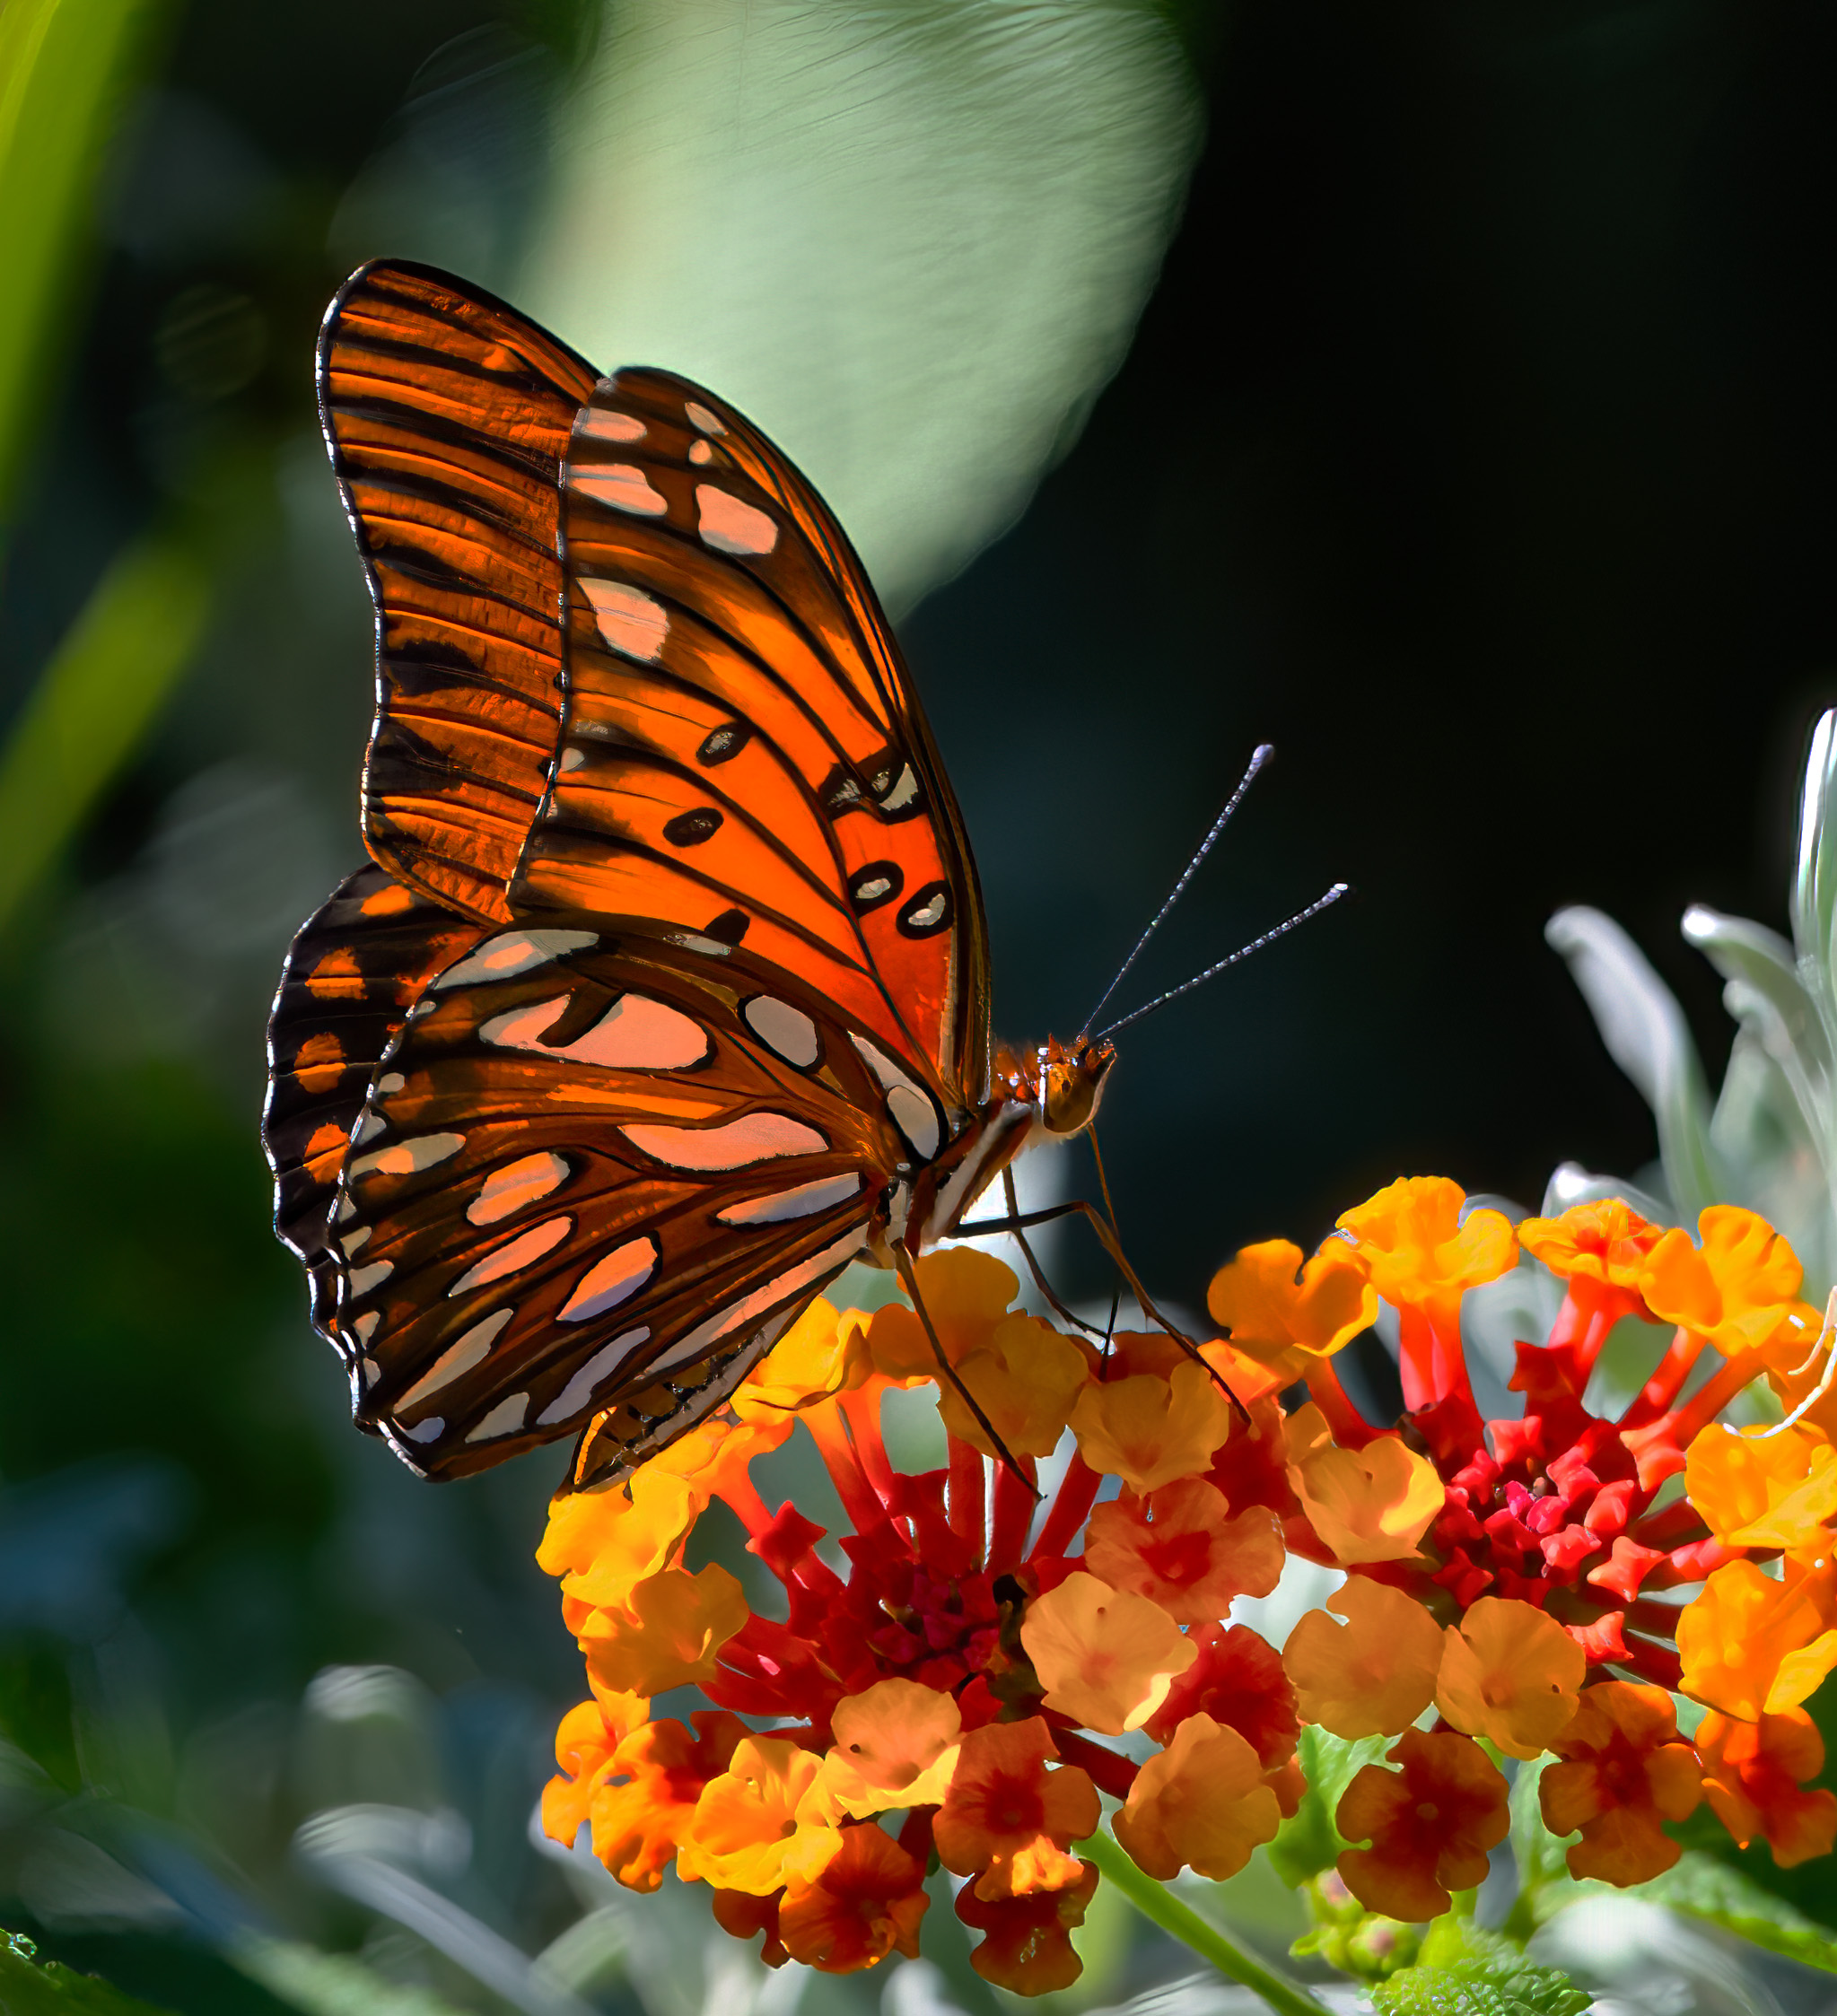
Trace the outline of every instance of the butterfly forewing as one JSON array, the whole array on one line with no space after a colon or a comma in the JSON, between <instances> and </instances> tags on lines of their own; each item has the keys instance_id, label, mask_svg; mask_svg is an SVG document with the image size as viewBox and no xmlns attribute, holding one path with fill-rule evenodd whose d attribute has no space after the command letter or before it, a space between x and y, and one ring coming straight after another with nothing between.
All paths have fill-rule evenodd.
<instances>
[{"instance_id":1,"label":"butterfly forewing","mask_svg":"<svg viewBox=\"0 0 1837 2016\"><path fill-rule=\"evenodd\" d=\"M490 938L434 980L383 1061L345 1171L335 1221L343 1262L337 1325L361 1348L353 1386L357 1409L429 1475L462 1475L625 1405L634 1442L657 1423L712 1401L714 1377L779 1313L792 1313L862 1248L870 1221L913 1151L890 1116L873 1060L822 1002L739 954L703 955L608 935L590 917Z\"/></svg>"},{"instance_id":2,"label":"butterfly forewing","mask_svg":"<svg viewBox=\"0 0 1837 2016\"><path fill-rule=\"evenodd\" d=\"M328 311L319 359L322 419L378 607L379 703L364 776L365 840L377 861L440 901L482 920L508 921L504 893L547 785L558 738L564 682L558 546L559 473L574 416L595 380L589 366L513 310L436 272L394 263L365 267L346 284Z\"/></svg>"}]
</instances>

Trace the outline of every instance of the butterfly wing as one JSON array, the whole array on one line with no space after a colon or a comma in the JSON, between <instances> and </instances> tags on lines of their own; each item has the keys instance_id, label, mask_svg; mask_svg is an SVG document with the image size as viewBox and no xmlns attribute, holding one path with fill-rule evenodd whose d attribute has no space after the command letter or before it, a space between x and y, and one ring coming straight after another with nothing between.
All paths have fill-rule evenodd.
<instances>
[{"instance_id":1,"label":"butterfly wing","mask_svg":"<svg viewBox=\"0 0 1837 2016\"><path fill-rule=\"evenodd\" d=\"M601 1464L635 1461L723 1397L765 1346L861 1248L908 1150L886 1112L866 1041L780 972L724 947L714 956L608 933L599 919L576 914L486 938L433 978L383 1059L358 1121L333 1213L338 1284L335 1331L350 1365L354 1409L425 1475L460 1476L553 1437L597 1424Z\"/></svg>"},{"instance_id":2,"label":"butterfly wing","mask_svg":"<svg viewBox=\"0 0 1837 2016\"><path fill-rule=\"evenodd\" d=\"M363 779L364 838L374 860L405 883L463 914L485 921L509 921L504 893L547 787L558 738L564 682L559 541L559 475L575 415L596 376L578 357L500 301L430 268L381 261L356 272L329 306L322 332L318 371L323 426L377 607L378 705Z\"/></svg>"},{"instance_id":3,"label":"butterfly wing","mask_svg":"<svg viewBox=\"0 0 1837 2016\"><path fill-rule=\"evenodd\" d=\"M271 1014L268 1040L269 1079L263 1119L263 1143L276 1182L276 1230L308 1268L313 1322L329 1335L339 1269L328 1224L353 1128L362 1113L376 1068L428 980L485 934L484 930L390 877L372 864L346 878L296 936L289 951Z\"/></svg>"},{"instance_id":4,"label":"butterfly wing","mask_svg":"<svg viewBox=\"0 0 1837 2016\"><path fill-rule=\"evenodd\" d=\"M988 1068L988 959L982 904L963 823L914 693L861 564L835 520L790 461L739 415L700 388L657 371L629 370L600 382L577 420L564 476L563 535L567 594L568 694L557 770L510 895L520 916L551 906L590 909L736 942L820 987L938 1093L956 1121L985 1095Z\"/></svg>"}]
</instances>

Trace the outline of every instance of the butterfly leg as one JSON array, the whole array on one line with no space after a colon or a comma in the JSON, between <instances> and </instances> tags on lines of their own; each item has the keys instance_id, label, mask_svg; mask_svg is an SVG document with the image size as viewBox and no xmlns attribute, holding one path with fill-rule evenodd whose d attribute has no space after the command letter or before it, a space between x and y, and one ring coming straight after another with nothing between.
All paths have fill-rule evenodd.
<instances>
[{"instance_id":1,"label":"butterfly leg","mask_svg":"<svg viewBox=\"0 0 1837 2016\"><path fill-rule=\"evenodd\" d=\"M1094 1337L1099 1334L1095 1327L1076 1315L1061 1299L1045 1279L1044 1272L1023 1232L1017 1229L1012 1235L1023 1256L1034 1283L1053 1311L1063 1321ZM1010 1220L1019 1220L1019 1211L1012 1165L1004 1165L1002 1173Z\"/></svg>"},{"instance_id":2,"label":"butterfly leg","mask_svg":"<svg viewBox=\"0 0 1837 2016\"><path fill-rule=\"evenodd\" d=\"M1010 1451L968 1387L949 1363L921 1294L911 1252L902 1240L891 1245L899 1278L918 1315L944 1378L956 1389L994 1447L1004 1465L1027 1488L1037 1502L1042 1497L1036 1483Z\"/></svg>"},{"instance_id":3,"label":"butterfly leg","mask_svg":"<svg viewBox=\"0 0 1837 2016\"><path fill-rule=\"evenodd\" d=\"M1072 1215L1080 1215L1088 1220L1144 1313L1196 1363L1201 1365L1247 1424L1249 1420L1248 1410L1223 1376L1205 1359L1197 1344L1172 1323L1152 1301L1124 1254L1113 1227L1101 1211L1088 1200L1080 1200L1009 1217L961 1223L953 1228L955 1235L974 1236L1002 1233L1015 1233Z\"/></svg>"}]
</instances>

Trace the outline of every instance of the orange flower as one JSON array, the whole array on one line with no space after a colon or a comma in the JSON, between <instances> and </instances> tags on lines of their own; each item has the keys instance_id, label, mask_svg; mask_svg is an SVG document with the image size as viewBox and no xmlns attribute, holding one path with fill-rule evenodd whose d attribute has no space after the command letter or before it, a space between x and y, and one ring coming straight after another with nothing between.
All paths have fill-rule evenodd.
<instances>
[{"instance_id":1,"label":"orange flower","mask_svg":"<svg viewBox=\"0 0 1837 2016\"><path fill-rule=\"evenodd\" d=\"M1378 1734L1396 1735L1411 1725L1433 1697L1443 1651L1443 1631L1418 1601L1390 1586L1355 1574L1328 1601L1327 1609L1348 1619L1343 1627L1332 1623L1324 1610L1307 1611L1293 1628L1282 1657L1296 1691L1301 1716L1349 1741Z\"/></svg>"},{"instance_id":2,"label":"orange flower","mask_svg":"<svg viewBox=\"0 0 1837 2016\"><path fill-rule=\"evenodd\" d=\"M1264 1765L1243 1736L1202 1712L1182 1722L1170 1746L1142 1766L1112 1825L1118 1840L1146 1873L1166 1882L1188 1864L1198 1873L1221 1882L1243 1869L1255 1846L1273 1838L1282 1820L1275 1793L1264 1781Z\"/></svg>"},{"instance_id":3,"label":"orange flower","mask_svg":"<svg viewBox=\"0 0 1837 2016\"><path fill-rule=\"evenodd\" d=\"M1149 1598L1181 1625L1220 1619L1237 1595L1264 1596L1276 1586L1285 1554L1273 1514L1256 1506L1231 1520L1227 1499L1213 1485L1197 1478L1181 1479L1143 1497L1125 1489L1116 1500L1095 1506L1087 1523L1084 1558L1091 1573L1115 1588Z\"/></svg>"},{"instance_id":4,"label":"orange flower","mask_svg":"<svg viewBox=\"0 0 1837 2016\"><path fill-rule=\"evenodd\" d=\"M858 1313L851 1311L845 1322L827 1299L818 1297L750 1373L733 1396L730 1405L742 1422L780 1418L863 1383L873 1374L873 1361Z\"/></svg>"},{"instance_id":5,"label":"orange flower","mask_svg":"<svg viewBox=\"0 0 1837 2016\"><path fill-rule=\"evenodd\" d=\"M1234 1348L1296 1378L1305 1373L1308 1360L1330 1357L1374 1322L1378 1300L1361 1259L1342 1241L1330 1240L1304 1265L1301 1248L1283 1239L1243 1247L1214 1277L1206 1295L1209 1313L1228 1331Z\"/></svg>"},{"instance_id":6,"label":"orange flower","mask_svg":"<svg viewBox=\"0 0 1837 2016\"><path fill-rule=\"evenodd\" d=\"M1482 1597L1445 1638L1436 1694L1439 1713L1456 1728L1475 1737L1485 1736L1510 1756L1527 1760L1538 1757L1573 1716L1587 1667L1586 1653L1557 1621L1523 1601Z\"/></svg>"},{"instance_id":7,"label":"orange flower","mask_svg":"<svg viewBox=\"0 0 1837 2016\"><path fill-rule=\"evenodd\" d=\"M935 1804L942 1802L956 1767L962 1715L951 1695L897 1676L881 1681L839 1703L830 1719L835 1742L823 1766L824 1788L841 1811L861 1820L890 1808Z\"/></svg>"},{"instance_id":8,"label":"orange flower","mask_svg":"<svg viewBox=\"0 0 1837 2016\"><path fill-rule=\"evenodd\" d=\"M1583 1838L1567 1850L1567 1866L1576 1878L1596 1878L1623 1887L1648 1880L1676 1863L1682 1849L1662 1831L1661 1821L1686 1819L1701 1798L1701 1768L1691 1746L1679 1740L1672 1698L1663 1688L1607 1680L1585 1689L1572 1721L1551 1746L1562 1761L1546 1767L1538 1784L1544 1823L1559 1837L1579 1828Z\"/></svg>"},{"instance_id":9,"label":"orange flower","mask_svg":"<svg viewBox=\"0 0 1837 2016\"><path fill-rule=\"evenodd\" d=\"M1164 1376L1148 1372L1087 1383L1079 1392L1070 1419L1083 1461L1096 1472L1119 1475L1132 1490L1143 1495L1180 1479L1202 1474L1210 1467L1212 1455L1229 1438L1232 1421L1231 1407L1205 1366L1184 1358Z\"/></svg>"},{"instance_id":10,"label":"orange flower","mask_svg":"<svg viewBox=\"0 0 1837 2016\"><path fill-rule=\"evenodd\" d=\"M971 1352L985 1348L1019 1293L1019 1281L1012 1270L993 1256L967 1246L952 1246L927 1254L916 1263L920 1291L945 1354L953 1367ZM866 1331L866 1345L875 1367L886 1377L903 1382L934 1380L940 1376L937 1357L915 1312L901 1304L888 1304L874 1312Z\"/></svg>"},{"instance_id":11,"label":"orange flower","mask_svg":"<svg viewBox=\"0 0 1837 2016\"><path fill-rule=\"evenodd\" d=\"M777 1934L792 1959L827 1973L848 1973L872 1966L895 1949L908 1958L917 1958L919 1925L930 1901L923 1889L924 1866L878 1826L869 1823L844 1827L840 1848L809 1882L791 1881L778 1910Z\"/></svg>"},{"instance_id":12,"label":"orange flower","mask_svg":"<svg viewBox=\"0 0 1837 2016\"><path fill-rule=\"evenodd\" d=\"M993 1898L983 1897L979 1885L965 1884L957 1895L956 1911L962 1923L985 1934L970 1956L974 1969L995 1985L1030 1997L1069 1987L1080 1975L1083 1966L1071 1942L1070 1933L1081 1924L1098 1878L1095 1863L1073 1862L1077 1875L1059 1889Z\"/></svg>"},{"instance_id":13,"label":"orange flower","mask_svg":"<svg viewBox=\"0 0 1837 2016\"><path fill-rule=\"evenodd\" d=\"M716 1889L711 1897L711 1913L716 1924L731 1937L745 1942L762 1931L765 1934L760 1958L765 1966L774 1968L783 1966L791 1956L779 1938L778 1927L779 1907L784 1892L781 1890L761 1898L739 1891Z\"/></svg>"},{"instance_id":14,"label":"orange flower","mask_svg":"<svg viewBox=\"0 0 1837 2016\"><path fill-rule=\"evenodd\" d=\"M1772 1579L1750 1559L1727 1563L1711 1573L1701 1593L1682 1610L1675 1636L1683 1665L1681 1691L1728 1715L1749 1722L1802 1704L1837 1664L1837 1600L1831 1558L1785 1557L1781 1580Z\"/></svg>"},{"instance_id":15,"label":"orange flower","mask_svg":"<svg viewBox=\"0 0 1837 2016\"><path fill-rule=\"evenodd\" d=\"M1713 1422L1694 1438L1688 1451L1686 1478L1689 1497L1718 1540L1733 1547L1800 1549L1818 1544L1821 1526L1837 1512L1837 1452L1821 1431L1802 1423L1790 1427L1740 1432Z\"/></svg>"},{"instance_id":16,"label":"orange flower","mask_svg":"<svg viewBox=\"0 0 1837 2016\"><path fill-rule=\"evenodd\" d=\"M1509 1831L1507 1782L1472 1738L1451 1732L1429 1734L1412 1729L1386 1753L1400 1772L1369 1764L1355 1774L1339 1802L1334 1822L1344 1839L1371 1841L1369 1849L1350 1848L1341 1854L1336 1865L1343 1881L1367 1909L1407 1921L1424 1921L1449 1909L1451 1890L1476 1886L1487 1873L1489 1853Z\"/></svg>"},{"instance_id":17,"label":"orange flower","mask_svg":"<svg viewBox=\"0 0 1837 2016\"><path fill-rule=\"evenodd\" d=\"M591 1611L581 1630L591 1676L604 1688L652 1697L678 1686L704 1681L713 1677L721 1646L743 1628L749 1615L738 1580L716 1563L695 1574L671 1567L634 1586L625 1610Z\"/></svg>"},{"instance_id":18,"label":"orange flower","mask_svg":"<svg viewBox=\"0 0 1837 2016\"><path fill-rule=\"evenodd\" d=\"M818 1775L821 1759L788 1740L748 1734L736 1743L726 1770L704 1785L678 1851L677 1872L683 1881L704 1881L718 1888L764 1897L779 1889L793 1872L810 1881L842 1846L837 1831L827 1828L799 1828L797 1809Z\"/></svg>"},{"instance_id":19,"label":"orange flower","mask_svg":"<svg viewBox=\"0 0 1837 2016\"><path fill-rule=\"evenodd\" d=\"M1654 1248L1640 1278L1640 1288L1654 1315L1706 1338L1727 1357L1771 1344L1782 1331L1800 1348L1816 1337L1820 1325L1817 1313L1798 1299L1804 1270L1788 1242L1757 1214L1735 1206L1715 1205L1699 1217L1700 1246L1681 1227L1666 1233Z\"/></svg>"},{"instance_id":20,"label":"orange flower","mask_svg":"<svg viewBox=\"0 0 1837 2016\"><path fill-rule=\"evenodd\" d=\"M1817 1726L1804 1709L1794 1707L1776 1715L1763 1715L1758 1723L1738 1722L1714 1712L1706 1715L1695 1732L1694 1746L1704 1768L1703 1794L1719 1820L1744 1849L1758 1835L1768 1840L1775 1864L1784 1869L1831 1853L1837 1843L1837 1795L1828 1790L1801 1791L1802 1785L1823 1770L1826 1749Z\"/></svg>"},{"instance_id":21,"label":"orange flower","mask_svg":"<svg viewBox=\"0 0 1837 2016\"><path fill-rule=\"evenodd\" d=\"M1078 1395L1090 1377L1089 1360L1076 1343L1038 1318L1019 1313L1004 1316L986 1339L955 1361L957 1374L985 1413L1008 1449L1015 1454L1048 1455L1057 1445ZM946 1383L940 1391L939 1411L948 1430L991 1457L999 1453L956 1387Z\"/></svg>"},{"instance_id":22,"label":"orange flower","mask_svg":"<svg viewBox=\"0 0 1837 2016\"><path fill-rule=\"evenodd\" d=\"M613 1695L580 1704L564 1716L556 1733L555 1757L563 1775L548 1782L542 1794L541 1817L544 1832L551 1838L571 1846L588 1818L595 1796L613 1768L614 1755L626 1735L648 1720L649 1700L634 1695Z\"/></svg>"},{"instance_id":23,"label":"orange flower","mask_svg":"<svg viewBox=\"0 0 1837 2016\"><path fill-rule=\"evenodd\" d=\"M992 1898L1034 1889L1056 1889L1077 1881L1075 1859L1063 1854L1072 1842L1089 1837L1098 1823L1100 1807L1096 1788L1083 1769L1065 1766L1048 1771L1045 1761L1058 1754L1044 1718L1034 1717L1021 1723L987 1724L965 1735L948 1795L934 1820L934 1843L943 1866L960 1875L982 1874L975 1888L979 1897Z\"/></svg>"},{"instance_id":24,"label":"orange flower","mask_svg":"<svg viewBox=\"0 0 1837 2016\"><path fill-rule=\"evenodd\" d=\"M1334 1446L1320 1409L1309 1403L1290 1416L1289 1480L1317 1536L1342 1566L1416 1558L1421 1540L1445 1505L1446 1490L1432 1464L1394 1435L1380 1435L1358 1451Z\"/></svg>"},{"instance_id":25,"label":"orange flower","mask_svg":"<svg viewBox=\"0 0 1837 2016\"><path fill-rule=\"evenodd\" d=\"M1191 1665L1197 1653L1163 1608L1143 1597L1115 1590L1097 1576L1077 1571L1028 1605L1019 1636L1043 1687L1045 1706L1097 1731L1114 1734L1142 1726L1160 1705L1174 1677Z\"/></svg>"},{"instance_id":26,"label":"orange flower","mask_svg":"<svg viewBox=\"0 0 1837 2016\"><path fill-rule=\"evenodd\" d=\"M1663 1235L1661 1229L1642 1218L1621 1199L1608 1199L1575 1204L1556 1218L1527 1217L1516 1227L1519 1244L1554 1274L1571 1280L1585 1280L1630 1293L1637 1301L1640 1280L1651 1251Z\"/></svg>"},{"instance_id":27,"label":"orange flower","mask_svg":"<svg viewBox=\"0 0 1837 2016\"><path fill-rule=\"evenodd\" d=\"M551 1508L549 1532L538 1556L538 1564L552 1573L561 1572L564 1599L595 1609L625 1609L636 1585L677 1563L683 1543L706 1502L682 1477L646 1467L636 1472L628 1488L556 1498ZM590 1513L583 1519L569 1508L582 1498L590 1501Z\"/></svg>"},{"instance_id":28,"label":"orange flower","mask_svg":"<svg viewBox=\"0 0 1837 2016\"><path fill-rule=\"evenodd\" d=\"M1336 1220L1339 1229L1349 1234L1378 1293L1392 1304L1422 1308L1439 1327L1445 1321L1457 1325L1459 1299L1465 1290L1499 1278L1515 1263L1518 1244L1509 1222L1495 1210L1477 1209L1460 1220L1465 1193L1454 1182L1439 1176L1399 1179Z\"/></svg>"},{"instance_id":29,"label":"orange flower","mask_svg":"<svg viewBox=\"0 0 1837 2016\"><path fill-rule=\"evenodd\" d=\"M1198 1654L1193 1664L1174 1681L1165 1700L1143 1725L1154 1741L1166 1746L1186 1717L1202 1713L1243 1735L1265 1767L1282 1767L1293 1755L1300 1730L1295 1693L1285 1674L1281 1654L1248 1626L1210 1623L1198 1626L1188 1637Z\"/></svg>"},{"instance_id":30,"label":"orange flower","mask_svg":"<svg viewBox=\"0 0 1837 2016\"><path fill-rule=\"evenodd\" d=\"M703 1710L692 1713L693 1732L678 1721L669 1720L637 1727L619 1744L609 1776L624 1782L603 1784L594 1795L591 1812L593 1852L620 1883L637 1891L655 1891L691 1820L706 1783L726 1769L739 1742L748 1734L744 1724L732 1714Z\"/></svg>"}]
</instances>

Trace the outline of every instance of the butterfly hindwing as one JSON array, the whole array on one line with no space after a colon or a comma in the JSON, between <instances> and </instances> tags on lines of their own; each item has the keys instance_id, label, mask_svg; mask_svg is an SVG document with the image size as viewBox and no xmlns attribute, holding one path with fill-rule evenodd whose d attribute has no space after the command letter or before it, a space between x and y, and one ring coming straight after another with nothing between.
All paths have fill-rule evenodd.
<instances>
[{"instance_id":1,"label":"butterfly hindwing","mask_svg":"<svg viewBox=\"0 0 1837 2016\"><path fill-rule=\"evenodd\" d=\"M788 1320L864 1245L869 1226L912 1153L881 1081L889 1060L844 1026L823 1002L741 953L699 953L608 932L599 920L577 915L491 936L432 981L378 1071L342 1180L333 1227L340 1247L337 1331L348 1346L356 1411L428 1475L464 1475L624 1407L623 1444L637 1444L656 1427L677 1432L737 1380L778 1319Z\"/></svg>"},{"instance_id":2,"label":"butterfly hindwing","mask_svg":"<svg viewBox=\"0 0 1837 2016\"><path fill-rule=\"evenodd\" d=\"M294 938L275 999L269 1026L269 1082L263 1122L264 1145L276 1179L276 1229L309 1268L313 1322L330 1334L337 1267L329 1248L328 1217L349 1144L378 1063L427 980L484 935L483 929L395 881L372 863L346 878Z\"/></svg>"},{"instance_id":3,"label":"butterfly hindwing","mask_svg":"<svg viewBox=\"0 0 1837 2016\"><path fill-rule=\"evenodd\" d=\"M327 311L318 369L323 423L378 609L378 706L364 775L364 839L378 863L444 903L481 921L508 921L504 893L547 783L559 735L564 679L557 540L560 470L574 417L595 377L581 360L507 306L442 274L398 262L379 262L354 274Z\"/></svg>"}]
</instances>

